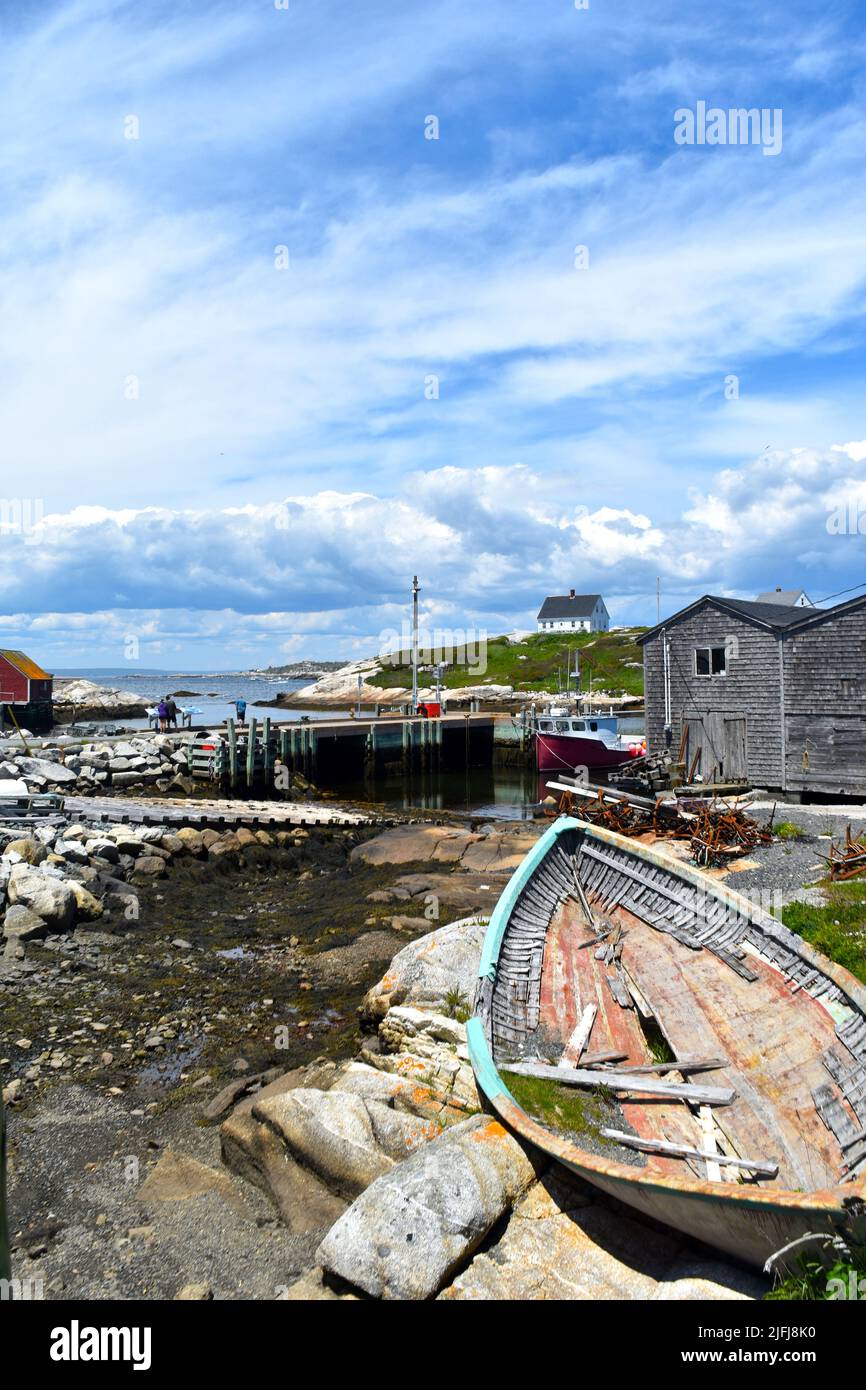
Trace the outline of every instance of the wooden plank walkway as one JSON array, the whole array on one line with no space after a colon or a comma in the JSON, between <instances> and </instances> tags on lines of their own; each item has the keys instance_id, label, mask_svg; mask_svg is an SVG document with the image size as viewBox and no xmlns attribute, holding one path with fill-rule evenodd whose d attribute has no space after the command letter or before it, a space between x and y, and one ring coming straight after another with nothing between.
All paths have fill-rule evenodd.
<instances>
[{"instance_id":1,"label":"wooden plank walkway","mask_svg":"<svg viewBox=\"0 0 866 1390\"><path fill-rule=\"evenodd\" d=\"M174 798L136 797L90 797L68 796L65 800L65 811L71 818L82 817L114 823L131 823L147 825L180 825L227 830L239 826L267 829L332 826L345 827L385 823L385 819L357 812L316 804L226 799L196 799L187 801Z\"/></svg>"}]
</instances>

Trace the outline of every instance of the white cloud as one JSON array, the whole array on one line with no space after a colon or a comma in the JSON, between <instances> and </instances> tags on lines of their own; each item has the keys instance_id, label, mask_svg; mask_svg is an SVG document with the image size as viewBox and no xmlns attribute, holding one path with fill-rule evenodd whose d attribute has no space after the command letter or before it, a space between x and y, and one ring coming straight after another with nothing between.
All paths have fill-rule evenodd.
<instances>
[{"instance_id":1,"label":"white cloud","mask_svg":"<svg viewBox=\"0 0 866 1390\"><path fill-rule=\"evenodd\" d=\"M461 627L471 623L499 632L531 623L542 596L569 588L604 591L615 620L650 620L657 576L661 576L668 610L704 591L750 595L775 584L803 584L815 597L864 580L862 537L827 525L832 514L857 515L866 505L866 459L854 461L845 452L804 450L764 453L746 466L720 471L706 489L693 488L679 513L653 515L628 508L584 508L562 493L559 482L520 465L462 470L450 467L407 477L403 497L326 491L256 506L196 511L149 507L139 511L79 508L62 515L49 515L27 532L6 534L0 558L0 602L18 615L4 620L3 629L54 653L97 645L119 656L127 634L139 636L145 662L148 646L159 641L163 652L216 652L241 654L260 649L350 655L375 645L374 634L400 626L407 616L410 576L418 572L422 586L422 619L427 625Z\"/></svg>"},{"instance_id":2,"label":"white cloud","mask_svg":"<svg viewBox=\"0 0 866 1390\"><path fill-rule=\"evenodd\" d=\"M844 452L853 462L860 462L866 458L866 441L852 441L843 445L833 445L832 447L834 452Z\"/></svg>"}]
</instances>

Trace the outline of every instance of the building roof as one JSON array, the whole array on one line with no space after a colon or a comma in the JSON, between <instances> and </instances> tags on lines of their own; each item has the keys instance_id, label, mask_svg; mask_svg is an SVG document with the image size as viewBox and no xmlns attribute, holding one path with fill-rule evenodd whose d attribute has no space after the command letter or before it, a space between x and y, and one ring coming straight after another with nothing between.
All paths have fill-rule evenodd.
<instances>
[{"instance_id":1,"label":"building roof","mask_svg":"<svg viewBox=\"0 0 866 1390\"><path fill-rule=\"evenodd\" d=\"M730 613L766 630L779 632L800 631L833 622L849 613L866 606L866 593L827 608L811 607L789 607L784 605L706 595L646 631L636 639L640 645L660 634L665 628L709 605Z\"/></svg>"},{"instance_id":2,"label":"building roof","mask_svg":"<svg viewBox=\"0 0 866 1390\"><path fill-rule=\"evenodd\" d=\"M806 606L814 607L811 601L802 589L794 590L782 590L778 588L776 590L764 592L758 595L757 601L761 603L774 603L789 606L798 605L801 598L806 600Z\"/></svg>"},{"instance_id":3,"label":"building roof","mask_svg":"<svg viewBox=\"0 0 866 1390\"><path fill-rule=\"evenodd\" d=\"M709 601L724 607L746 618L751 618L776 628L783 628L802 621L807 612L810 616L815 610L808 610L776 601L748 600L741 600L708 596Z\"/></svg>"},{"instance_id":4,"label":"building roof","mask_svg":"<svg viewBox=\"0 0 866 1390\"><path fill-rule=\"evenodd\" d=\"M601 594L580 594L547 596L537 616L537 621L550 620L563 620L585 618L591 618L597 603L601 598Z\"/></svg>"},{"instance_id":5,"label":"building roof","mask_svg":"<svg viewBox=\"0 0 866 1390\"><path fill-rule=\"evenodd\" d=\"M783 631L794 627L812 623L836 611L790 606L781 604L731 598L724 596L706 595L670 616L641 635L637 641L642 644L659 633L665 628L709 605L743 619L767 630ZM841 609L850 605L843 604L836 606Z\"/></svg>"},{"instance_id":6,"label":"building roof","mask_svg":"<svg viewBox=\"0 0 866 1390\"><path fill-rule=\"evenodd\" d=\"M31 680L52 679L51 675L45 671L34 661L21 651L12 649L0 649L0 658L4 658L22 674Z\"/></svg>"}]
</instances>

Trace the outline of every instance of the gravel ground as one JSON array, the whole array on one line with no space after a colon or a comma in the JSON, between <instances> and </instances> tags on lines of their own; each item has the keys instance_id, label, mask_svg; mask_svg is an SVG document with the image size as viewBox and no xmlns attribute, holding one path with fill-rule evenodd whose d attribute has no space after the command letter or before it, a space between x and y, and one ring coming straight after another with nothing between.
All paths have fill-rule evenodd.
<instances>
[{"instance_id":1,"label":"gravel ground","mask_svg":"<svg viewBox=\"0 0 866 1390\"><path fill-rule=\"evenodd\" d=\"M775 805L774 825L789 822L802 828L805 833L801 838L774 841L772 845L751 851L748 858L758 866L729 874L726 881L731 887L764 906L780 907L795 899L819 904L825 900L823 890L814 886L825 874L831 836L838 839L844 837L846 825L851 824L855 834L866 825L866 806L808 805L788 804L761 798L751 803L750 812L759 821L766 820Z\"/></svg>"},{"instance_id":2,"label":"gravel ground","mask_svg":"<svg viewBox=\"0 0 866 1390\"><path fill-rule=\"evenodd\" d=\"M42 1297L49 1299L173 1299L186 1283L208 1284L216 1299L271 1299L311 1264L317 1237L293 1237L280 1223L272 1206L257 1189L232 1177L220 1162L218 1129L201 1128L192 1109L169 1111L158 1117L136 1113L128 1098L98 1097L91 1088L73 1085L44 1096L37 1115L20 1120L11 1176L12 1235L16 1278L41 1282ZM214 1190L197 1193L178 1182L167 1200L149 1200L140 1193L142 1183L164 1154L181 1153L205 1166L194 1177L214 1173Z\"/></svg>"}]
</instances>

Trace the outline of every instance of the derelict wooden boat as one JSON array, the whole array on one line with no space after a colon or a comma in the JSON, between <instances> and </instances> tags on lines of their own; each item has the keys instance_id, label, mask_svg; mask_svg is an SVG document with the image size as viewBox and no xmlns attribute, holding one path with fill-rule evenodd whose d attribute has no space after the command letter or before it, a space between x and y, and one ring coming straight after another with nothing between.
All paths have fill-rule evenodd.
<instances>
[{"instance_id":1,"label":"derelict wooden boat","mask_svg":"<svg viewBox=\"0 0 866 1390\"><path fill-rule=\"evenodd\" d=\"M484 943L474 1013L466 1030L477 1081L501 1119L514 1131L602 1190L648 1215L756 1265L807 1233L833 1231L863 1243L866 1231L866 989L845 969L828 961L773 917L721 883L651 847L564 816L550 827L513 875L495 910ZM555 1118L554 1099L588 1095L608 1119L570 1131ZM535 1087L534 1099L526 1099L526 1077ZM549 1105L538 1105L538 1082Z\"/></svg>"}]
</instances>

